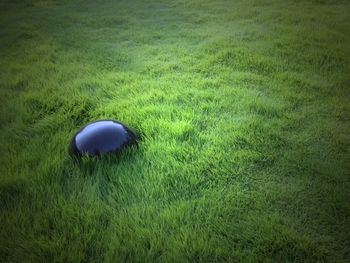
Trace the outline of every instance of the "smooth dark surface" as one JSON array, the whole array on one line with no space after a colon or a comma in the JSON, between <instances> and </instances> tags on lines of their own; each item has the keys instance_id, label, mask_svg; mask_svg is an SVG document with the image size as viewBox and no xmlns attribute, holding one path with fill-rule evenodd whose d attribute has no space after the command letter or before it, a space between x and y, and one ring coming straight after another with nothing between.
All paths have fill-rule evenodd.
<instances>
[{"instance_id":1,"label":"smooth dark surface","mask_svg":"<svg viewBox=\"0 0 350 263\"><path fill-rule=\"evenodd\" d=\"M75 156L80 156L84 154L91 156L99 155L106 153L117 153L124 148L131 145L136 144L136 137L134 133L128 128L123 124L119 122L111 120L101 120L89 124L78 131L74 136L72 140L70 145L69 150L70 155Z\"/></svg>"}]
</instances>

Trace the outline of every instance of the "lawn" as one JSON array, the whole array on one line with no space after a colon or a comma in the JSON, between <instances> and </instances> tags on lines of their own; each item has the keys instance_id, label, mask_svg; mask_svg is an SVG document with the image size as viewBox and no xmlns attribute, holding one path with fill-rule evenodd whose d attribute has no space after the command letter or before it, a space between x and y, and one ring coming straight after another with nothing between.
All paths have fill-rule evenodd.
<instances>
[{"instance_id":1,"label":"lawn","mask_svg":"<svg viewBox=\"0 0 350 263\"><path fill-rule=\"evenodd\" d=\"M85 0L1 0L0 9L0 262L350 262L350 2L345 0L177 0L173 1L157 0ZM75 132L86 124L97 119L114 119L122 122L143 136L138 148L131 148L120 156L107 156L74 162L67 153L68 145Z\"/></svg>"}]
</instances>

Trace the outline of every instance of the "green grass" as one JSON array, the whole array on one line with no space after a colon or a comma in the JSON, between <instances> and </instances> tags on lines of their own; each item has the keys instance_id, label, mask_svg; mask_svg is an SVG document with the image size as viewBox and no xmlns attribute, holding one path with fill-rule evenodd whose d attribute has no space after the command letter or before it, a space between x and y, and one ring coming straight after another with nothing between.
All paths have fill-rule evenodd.
<instances>
[{"instance_id":1,"label":"green grass","mask_svg":"<svg viewBox=\"0 0 350 263\"><path fill-rule=\"evenodd\" d=\"M0 262L318 262L350 262L350 1L337 0L273 0L165 1L59 0L7 1L0 2L0 206ZM107 156L99 160L84 159L81 165L75 164L67 154L68 144L75 131L90 121L107 118L118 120L144 134L139 149L132 149L120 157Z\"/></svg>"}]
</instances>

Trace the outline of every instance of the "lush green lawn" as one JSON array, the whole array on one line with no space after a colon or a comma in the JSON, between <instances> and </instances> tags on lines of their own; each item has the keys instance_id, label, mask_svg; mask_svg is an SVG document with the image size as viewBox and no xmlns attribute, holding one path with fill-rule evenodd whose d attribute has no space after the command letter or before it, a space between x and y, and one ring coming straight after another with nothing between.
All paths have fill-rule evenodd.
<instances>
[{"instance_id":1,"label":"lush green lawn","mask_svg":"<svg viewBox=\"0 0 350 263\"><path fill-rule=\"evenodd\" d=\"M162 262L294 261L303 262L350 262L350 2L345 0L270 0L168 1L56 0L11 1L2 0L0 4L0 198L0 262ZM67 155L68 144L75 131L90 121L108 118L119 120L143 134L139 149L132 149L120 158L106 156L100 160L86 160L78 166Z\"/></svg>"}]
</instances>

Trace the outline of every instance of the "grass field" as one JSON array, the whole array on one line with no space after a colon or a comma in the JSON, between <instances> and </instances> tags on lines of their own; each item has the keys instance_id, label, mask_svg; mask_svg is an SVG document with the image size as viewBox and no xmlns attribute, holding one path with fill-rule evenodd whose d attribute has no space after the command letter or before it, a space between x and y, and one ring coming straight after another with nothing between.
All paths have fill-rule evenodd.
<instances>
[{"instance_id":1,"label":"grass field","mask_svg":"<svg viewBox=\"0 0 350 263\"><path fill-rule=\"evenodd\" d=\"M0 5L0 206L0 262L314 262L350 262L350 2L345 0L230 0L121 1L103 0L70 1L28 0L19 1L1 0ZM84 159L81 164L74 163L67 154L67 147L74 133L85 124L98 119L116 119L142 134L143 138L138 149L131 149L120 157L106 156L101 159Z\"/></svg>"}]
</instances>

